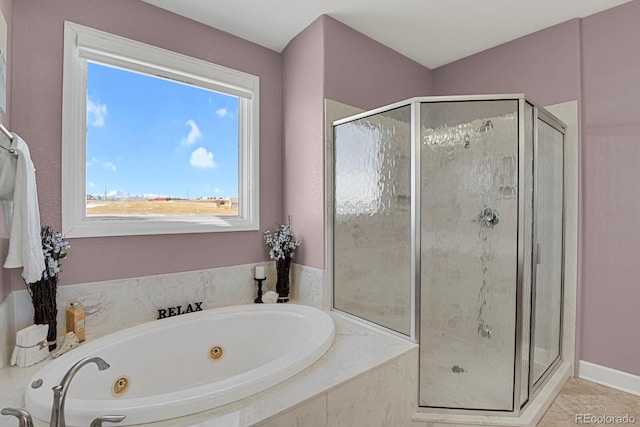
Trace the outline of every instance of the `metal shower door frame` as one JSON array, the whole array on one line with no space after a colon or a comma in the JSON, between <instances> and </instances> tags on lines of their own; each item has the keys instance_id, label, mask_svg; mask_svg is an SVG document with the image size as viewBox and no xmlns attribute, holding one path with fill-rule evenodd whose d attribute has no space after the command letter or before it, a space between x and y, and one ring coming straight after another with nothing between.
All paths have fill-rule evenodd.
<instances>
[{"instance_id":1,"label":"metal shower door frame","mask_svg":"<svg viewBox=\"0 0 640 427\"><path fill-rule=\"evenodd\" d=\"M538 119L543 121L563 134L562 164L564 169L565 142L566 125L552 114L523 94L415 97L334 121L331 126L332 130L338 125L401 107L411 105L411 180L411 290L413 314L411 318L411 331L408 336L379 326L394 334L419 343L421 305L420 294L421 272L421 204L423 196L420 187L421 165L420 155L421 127L421 114L420 107L422 103L452 102L459 101L500 101L513 100L518 102L517 174L518 178L517 263L515 318L515 330L513 404L510 410L449 409L418 406L433 412L478 415L518 416L528 405L562 361L562 343L563 329L560 330L560 354L536 383L533 382L533 371L530 367L534 360L533 356L535 335L535 265L532 260L532 267L530 272L532 276L531 287L529 337L529 366L523 367L522 348L523 343L522 328L524 320L523 315L524 270L524 219L525 203L524 180L525 168L521 167L526 143L524 124L525 105L530 104L533 108L533 192L535 196L535 181L538 138ZM563 174L562 203L562 264L560 316L561 326L563 322L564 276L564 249L565 245L564 232L566 225L564 172ZM521 402L522 369L529 369L528 395L525 402ZM326 170L332 172L327 177L327 194L335 194L334 168L327 166ZM333 242L333 224L336 206L332 206L327 222L332 230L328 234ZM327 159L334 163L335 145L326 149ZM354 316L335 308L333 299L330 308L354 318ZM537 215L535 205L531 216L535 227ZM330 276L332 295L334 285L332 262ZM536 248L535 231L532 227L532 247ZM333 251L327 256L334 257ZM419 380L417 393L419 397ZM532 248L532 258L535 252Z\"/></svg>"}]
</instances>

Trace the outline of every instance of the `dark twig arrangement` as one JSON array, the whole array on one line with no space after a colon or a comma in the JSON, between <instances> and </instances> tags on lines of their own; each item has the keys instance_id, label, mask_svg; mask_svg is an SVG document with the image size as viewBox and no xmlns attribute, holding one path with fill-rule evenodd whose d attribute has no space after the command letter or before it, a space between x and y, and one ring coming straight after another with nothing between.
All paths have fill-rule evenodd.
<instances>
[{"instance_id":1,"label":"dark twig arrangement","mask_svg":"<svg viewBox=\"0 0 640 427\"><path fill-rule=\"evenodd\" d=\"M57 336L57 307L56 300L58 276L44 277L39 281L27 285L34 309L34 324L48 324L49 328L47 340L50 343L49 348L50 351L56 348L56 343L51 343L56 341Z\"/></svg>"},{"instance_id":2,"label":"dark twig arrangement","mask_svg":"<svg viewBox=\"0 0 640 427\"><path fill-rule=\"evenodd\" d=\"M295 237L292 231L291 224L291 220L289 217L289 224L285 225L281 224L272 232L268 229L264 234L265 243L269 249L269 256L276 261L277 278L276 287L276 291L279 295L278 302L288 302L289 288L289 277L291 261L294 255L295 251L301 244L301 240Z\"/></svg>"},{"instance_id":3,"label":"dark twig arrangement","mask_svg":"<svg viewBox=\"0 0 640 427\"><path fill-rule=\"evenodd\" d=\"M40 280L36 282L26 284L34 309L34 324L49 324L49 329L47 340L54 343L49 346L49 350L55 349L57 322L56 323L57 311L56 297L57 293L58 274L60 271L60 260L67 256L66 250L70 248L69 244L63 237L61 233L54 233L50 226L41 226L41 236L43 252L45 259L45 269Z\"/></svg>"}]
</instances>

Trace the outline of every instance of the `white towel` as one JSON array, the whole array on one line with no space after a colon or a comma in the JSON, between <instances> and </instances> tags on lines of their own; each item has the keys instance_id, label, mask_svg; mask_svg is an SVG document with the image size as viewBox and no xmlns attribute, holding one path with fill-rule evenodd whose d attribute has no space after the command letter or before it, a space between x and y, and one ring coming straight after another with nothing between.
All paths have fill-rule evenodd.
<instances>
[{"instance_id":1,"label":"white towel","mask_svg":"<svg viewBox=\"0 0 640 427\"><path fill-rule=\"evenodd\" d=\"M262 297L263 304L264 303L276 303L278 298L278 294L276 292L272 291L267 291Z\"/></svg>"},{"instance_id":2,"label":"white towel","mask_svg":"<svg viewBox=\"0 0 640 427\"><path fill-rule=\"evenodd\" d=\"M18 154L17 159L5 150L0 150L0 199L2 199L10 239L7 258L4 265L5 268L16 268L23 267L22 276L27 284L39 281L45 268L45 264L40 234L40 219L36 184L35 169L31 159L28 147L22 138L13 133L14 138L11 142L4 134L0 143L4 146L14 148Z\"/></svg>"},{"instance_id":3,"label":"white towel","mask_svg":"<svg viewBox=\"0 0 640 427\"><path fill-rule=\"evenodd\" d=\"M43 360L48 357L49 353L47 339L49 325L31 325L19 331L16 333L16 346L14 349L11 360L11 364L20 367L27 367L35 364Z\"/></svg>"}]
</instances>

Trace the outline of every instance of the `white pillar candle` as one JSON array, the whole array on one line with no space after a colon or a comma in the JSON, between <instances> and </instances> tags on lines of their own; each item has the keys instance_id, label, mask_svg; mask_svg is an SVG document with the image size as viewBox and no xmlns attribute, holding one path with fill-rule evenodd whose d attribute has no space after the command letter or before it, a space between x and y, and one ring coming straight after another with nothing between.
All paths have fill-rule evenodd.
<instances>
[{"instance_id":1,"label":"white pillar candle","mask_svg":"<svg viewBox=\"0 0 640 427\"><path fill-rule=\"evenodd\" d=\"M255 267L255 271L254 278L257 279L262 279L266 278L265 271L265 267L262 265L258 265Z\"/></svg>"}]
</instances>

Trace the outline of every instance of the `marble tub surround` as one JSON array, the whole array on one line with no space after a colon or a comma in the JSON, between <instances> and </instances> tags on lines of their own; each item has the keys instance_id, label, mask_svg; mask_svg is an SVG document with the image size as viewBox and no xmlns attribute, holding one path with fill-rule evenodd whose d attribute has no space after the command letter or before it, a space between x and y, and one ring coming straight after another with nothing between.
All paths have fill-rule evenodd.
<instances>
[{"instance_id":1,"label":"marble tub surround","mask_svg":"<svg viewBox=\"0 0 640 427\"><path fill-rule=\"evenodd\" d=\"M267 422L266 426L283 425L278 420L281 415L285 421L292 410L324 408L325 401L336 415L329 414L329 422L317 425L326 426L357 425L380 426L411 426L411 416L415 408L415 401L417 358L417 344L378 329L350 319L338 313L330 312L336 327L336 334L333 345L321 359L297 375L269 389L245 399L214 409L175 419L146 424L151 427L182 427L186 426L231 427L252 426ZM0 369L0 406L23 406L24 387L31 377L42 365L24 369L13 368ZM376 422L360 424L353 422L355 414L369 414ZM16 422L6 417L0 417L0 427L12 427ZM398 419L404 420L400 424L384 422ZM42 427L46 424L36 420L35 427ZM390 405L379 405L382 398ZM370 393L375 388L378 392Z\"/></svg>"},{"instance_id":2,"label":"marble tub surround","mask_svg":"<svg viewBox=\"0 0 640 427\"><path fill-rule=\"evenodd\" d=\"M328 271L305 266L300 264L292 263L290 270L290 291L289 296L291 301L327 311L331 309L330 300L328 291L330 284L327 283ZM275 291L277 274L276 265L275 261L270 261L258 265L264 265L266 268L267 279L262 286L263 294L268 291Z\"/></svg>"},{"instance_id":3,"label":"marble tub surround","mask_svg":"<svg viewBox=\"0 0 640 427\"><path fill-rule=\"evenodd\" d=\"M26 368L12 367L8 366L0 369L0 408L9 407L24 408L24 390L30 378L43 366L49 362L50 359L41 363ZM15 417L0 416L0 427L16 427Z\"/></svg>"},{"instance_id":4,"label":"marble tub surround","mask_svg":"<svg viewBox=\"0 0 640 427\"><path fill-rule=\"evenodd\" d=\"M406 353L340 386L291 409L263 423L258 423L259 427L291 427L295 426L314 427L431 427L425 424L412 421L410 416L415 410L416 401L415 392L417 388L416 369L418 354L415 350Z\"/></svg>"},{"instance_id":5,"label":"marble tub surround","mask_svg":"<svg viewBox=\"0 0 640 427\"><path fill-rule=\"evenodd\" d=\"M327 271L292 263L290 275L291 287L290 296L295 302L306 305L326 311L330 310L330 299L328 295L328 290L330 285L325 281L328 276ZM273 274L275 274L275 262L272 262L273 266Z\"/></svg>"},{"instance_id":6,"label":"marble tub surround","mask_svg":"<svg viewBox=\"0 0 640 427\"><path fill-rule=\"evenodd\" d=\"M253 293L253 271L250 265L230 267L134 278L58 287L58 337L62 337L65 333L64 307L72 300L80 300L85 308L85 320L87 341L94 338L141 323L157 319L159 309L181 305L186 308L187 304L202 301L203 309L246 303L251 300ZM16 328L20 329L32 323L33 310L30 298L26 290L14 292L15 304Z\"/></svg>"},{"instance_id":7,"label":"marble tub surround","mask_svg":"<svg viewBox=\"0 0 640 427\"><path fill-rule=\"evenodd\" d=\"M4 302L0 303L0 368L8 366L10 358L15 342L15 333L16 329L14 323L14 310L13 295L9 295Z\"/></svg>"},{"instance_id":8,"label":"marble tub surround","mask_svg":"<svg viewBox=\"0 0 640 427\"><path fill-rule=\"evenodd\" d=\"M159 309L181 305L184 311L189 303L202 302L202 309L206 309L250 303L255 299L257 290L254 278L255 263L235 266L168 274L64 286L58 287L58 337L64 337L65 331L64 307L72 300L81 300L86 312L86 331L88 340L131 326L157 319ZM294 301L322 309L322 297L324 290L324 271L293 264L291 276L291 296ZM7 316L14 320L8 330L15 335L15 331L32 324L33 309L27 289L13 292L5 302L13 308ZM276 273L274 262L265 262L267 274L267 280L263 285L263 292L275 289ZM12 322L4 322L0 316L0 326L4 327Z\"/></svg>"}]
</instances>

